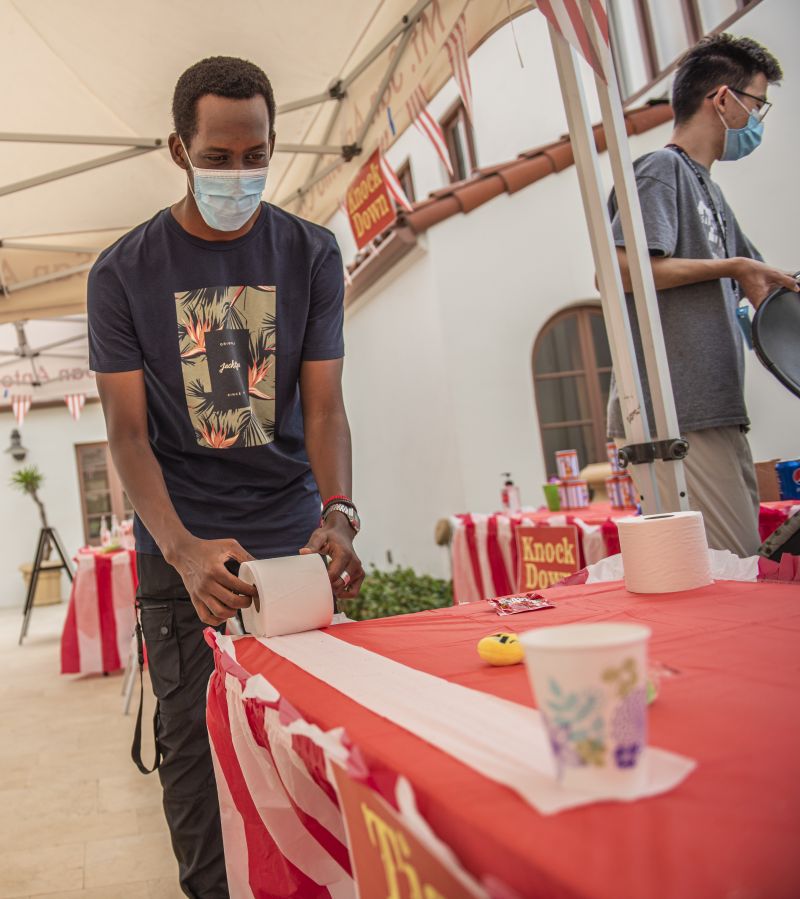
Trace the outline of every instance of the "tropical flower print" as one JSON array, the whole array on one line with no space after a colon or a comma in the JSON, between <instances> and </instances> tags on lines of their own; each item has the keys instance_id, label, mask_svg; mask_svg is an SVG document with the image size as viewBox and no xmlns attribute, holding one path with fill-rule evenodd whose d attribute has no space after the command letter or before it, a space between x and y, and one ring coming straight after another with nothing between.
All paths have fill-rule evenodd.
<instances>
[{"instance_id":1,"label":"tropical flower print","mask_svg":"<svg viewBox=\"0 0 800 899\"><path fill-rule=\"evenodd\" d=\"M183 324L185 336L189 346L181 353L181 358L190 358L205 353L205 338L206 334L212 327L211 322L201 319L194 320L190 314Z\"/></svg>"},{"instance_id":2,"label":"tropical flower print","mask_svg":"<svg viewBox=\"0 0 800 899\"><path fill-rule=\"evenodd\" d=\"M203 447L216 450L267 445L275 439L275 402L277 329L275 288L270 286L217 286L175 293L179 349L188 411L198 444Z\"/></svg>"}]
</instances>

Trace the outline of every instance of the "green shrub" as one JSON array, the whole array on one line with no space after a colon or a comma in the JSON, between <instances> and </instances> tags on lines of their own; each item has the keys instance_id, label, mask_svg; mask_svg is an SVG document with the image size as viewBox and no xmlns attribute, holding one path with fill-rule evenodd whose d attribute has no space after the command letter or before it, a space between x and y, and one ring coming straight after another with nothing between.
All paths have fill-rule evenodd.
<instances>
[{"instance_id":1,"label":"green shrub","mask_svg":"<svg viewBox=\"0 0 800 899\"><path fill-rule=\"evenodd\" d=\"M453 604L452 582L425 575L418 575L413 569L398 567L391 571L380 571L373 565L363 584L358 599L340 603L343 611L354 620L373 619L445 607Z\"/></svg>"}]
</instances>

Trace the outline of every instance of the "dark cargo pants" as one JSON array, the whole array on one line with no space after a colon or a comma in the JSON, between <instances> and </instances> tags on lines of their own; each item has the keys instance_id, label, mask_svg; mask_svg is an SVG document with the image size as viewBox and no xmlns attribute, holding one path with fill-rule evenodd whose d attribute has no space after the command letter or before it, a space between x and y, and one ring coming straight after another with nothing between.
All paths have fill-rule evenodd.
<instances>
[{"instance_id":1,"label":"dark cargo pants","mask_svg":"<svg viewBox=\"0 0 800 899\"><path fill-rule=\"evenodd\" d=\"M178 573L159 556L139 554L137 558L139 585L137 595L151 681L158 703L156 730L162 758L158 771L163 790L163 805L179 870L181 888L186 895L195 899L228 899L218 800L205 717L207 684L213 669L213 654L202 636L205 625L198 617Z\"/></svg>"}]
</instances>

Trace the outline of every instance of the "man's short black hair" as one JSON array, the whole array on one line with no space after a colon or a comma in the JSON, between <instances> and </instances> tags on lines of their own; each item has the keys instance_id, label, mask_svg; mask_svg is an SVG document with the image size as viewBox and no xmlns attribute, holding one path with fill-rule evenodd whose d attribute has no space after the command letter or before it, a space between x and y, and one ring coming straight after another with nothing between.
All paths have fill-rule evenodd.
<instances>
[{"instance_id":1,"label":"man's short black hair","mask_svg":"<svg viewBox=\"0 0 800 899\"><path fill-rule=\"evenodd\" d=\"M697 112L705 98L718 87L724 85L737 90L745 90L754 77L760 73L765 75L769 84L779 81L784 76L779 62L768 50L754 40L745 37L737 38L730 34L724 33L704 38L686 53L679 64L673 85L672 104L676 124L684 123Z\"/></svg>"},{"instance_id":2,"label":"man's short black hair","mask_svg":"<svg viewBox=\"0 0 800 899\"><path fill-rule=\"evenodd\" d=\"M269 79L262 69L249 61L234 57L215 56L206 58L192 65L178 79L173 96L172 111L175 130L188 146L197 131L197 102L202 96L210 94L233 99L249 99L258 95L263 96L267 105L270 127L270 135L274 134L276 108L273 90Z\"/></svg>"}]
</instances>

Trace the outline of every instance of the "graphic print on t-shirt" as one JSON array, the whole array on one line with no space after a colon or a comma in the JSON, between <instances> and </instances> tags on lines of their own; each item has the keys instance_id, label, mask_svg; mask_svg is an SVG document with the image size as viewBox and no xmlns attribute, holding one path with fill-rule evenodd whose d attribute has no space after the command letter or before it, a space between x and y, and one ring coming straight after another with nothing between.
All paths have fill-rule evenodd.
<instances>
[{"instance_id":1,"label":"graphic print on t-shirt","mask_svg":"<svg viewBox=\"0 0 800 899\"><path fill-rule=\"evenodd\" d=\"M228 286L202 288L175 293L180 355L187 406L198 444L205 448L222 449L259 446L271 443L274 439L276 346L276 289L272 286Z\"/></svg>"},{"instance_id":2,"label":"graphic print on t-shirt","mask_svg":"<svg viewBox=\"0 0 800 899\"><path fill-rule=\"evenodd\" d=\"M715 217L712 211L702 199L697 201L697 209L702 225L706 230L707 238L712 254L713 258L718 259L724 258L725 254L723 242Z\"/></svg>"}]
</instances>

